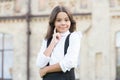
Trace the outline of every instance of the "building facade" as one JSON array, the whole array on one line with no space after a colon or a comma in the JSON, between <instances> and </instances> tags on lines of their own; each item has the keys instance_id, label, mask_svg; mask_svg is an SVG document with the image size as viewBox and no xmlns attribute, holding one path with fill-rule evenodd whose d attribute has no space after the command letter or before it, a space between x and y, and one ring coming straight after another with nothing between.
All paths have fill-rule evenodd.
<instances>
[{"instance_id":1,"label":"building facade","mask_svg":"<svg viewBox=\"0 0 120 80\"><path fill-rule=\"evenodd\" d=\"M54 0L0 0L0 80L41 80L40 76L39 75L39 69L36 65L36 58L41 46L41 42L47 30L48 25L48 21L49 15L54 6L59 5L64 5L68 7L72 12L77 23L77 31L79 31L83 32L83 36L81 44L80 59L80 67L79 67L75 70L76 80L120 80L120 0L66 0L68 1L62 0L58 0L60 1Z\"/></svg>"}]
</instances>

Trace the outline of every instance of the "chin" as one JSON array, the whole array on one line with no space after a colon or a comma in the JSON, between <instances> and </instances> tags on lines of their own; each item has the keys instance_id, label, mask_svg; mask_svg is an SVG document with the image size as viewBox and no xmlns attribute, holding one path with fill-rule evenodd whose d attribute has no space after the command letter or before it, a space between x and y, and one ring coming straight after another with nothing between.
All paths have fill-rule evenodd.
<instances>
[{"instance_id":1,"label":"chin","mask_svg":"<svg viewBox=\"0 0 120 80\"><path fill-rule=\"evenodd\" d=\"M60 33L63 33L67 31L65 31L60 31Z\"/></svg>"}]
</instances>

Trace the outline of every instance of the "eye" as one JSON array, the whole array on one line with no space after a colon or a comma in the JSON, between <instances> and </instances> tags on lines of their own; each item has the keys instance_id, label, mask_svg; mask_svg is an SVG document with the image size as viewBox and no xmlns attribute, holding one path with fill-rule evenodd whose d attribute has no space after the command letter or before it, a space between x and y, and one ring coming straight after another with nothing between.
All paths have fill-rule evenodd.
<instances>
[{"instance_id":1,"label":"eye","mask_svg":"<svg viewBox=\"0 0 120 80\"><path fill-rule=\"evenodd\" d=\"M62 20L60 19L56 19L57 22L60 22Z\"/></svg>"},{"instance_id":2,"label":"eye","mask_svg":"<svg viewBox=\"0 0 120 80\"><path fill-rule=\"evenodd\" d=\"M69 21L67 19L64 21Z\"/></svg>"},{"instance_id":3,"label":"eye","mask_svg":"<svg viewBox=\"0 0 120 80\"><path fill-rule=\"evenodd\" d=\"M65 19L65 21L71 21L69 19Z\"/></svg>"}]
</instances>

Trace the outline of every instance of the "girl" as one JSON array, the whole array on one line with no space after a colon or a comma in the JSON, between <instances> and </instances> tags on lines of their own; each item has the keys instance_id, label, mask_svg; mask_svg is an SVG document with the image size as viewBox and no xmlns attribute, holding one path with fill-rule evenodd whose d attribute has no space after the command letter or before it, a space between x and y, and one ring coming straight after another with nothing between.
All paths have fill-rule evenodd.
<instances>
[{"instance_id":1,"label":"girl","mask_svg":"<svg viewBox=\"0 0 120 80\"><path fill-rule=\"evenodd\" d=\"M81 32L75 32L76 28L76 22L74 20L72 15L68 9L65 8L67 7L61 6L56 6L53 10L50 16L49 22L49 26L48 31L44 40L43 40L41 49L38 55L37 61L36 63L38 67L39 65L40 71L40 75L43 79L44 80L75 80L74 68L77 67L78 63L78 59L80 47L81 38L82 36ZM68 48L65 48L67 44L70 44L66 47ZM69 38L68 36L69 34ZM67 41L65 40L67 39ZM66 41L66 44L65 42Z\"/></svg>"}]
</instances>

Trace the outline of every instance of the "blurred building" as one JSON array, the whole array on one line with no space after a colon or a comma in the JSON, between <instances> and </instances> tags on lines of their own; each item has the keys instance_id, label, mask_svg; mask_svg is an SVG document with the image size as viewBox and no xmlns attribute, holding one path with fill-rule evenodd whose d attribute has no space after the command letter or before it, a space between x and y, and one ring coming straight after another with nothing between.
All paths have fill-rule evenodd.
<instances>
[{"instance_id":1,"label":"blurred building","mask_svg":"<svg viewBox=\"0 0 120 80\"><path fill-rule=\"evenodd\" d=\"M0 0L0 80L42 80L39 76L39 70L36 66L36 58L38 53L40 49L41 42L46 32L48 25L48 21L49 15L54 6L59 5L64 5L68 7L73 13L75 19L77 23L77 31L79 31L83 32L83 37L81 46L80 57L80 67L76 69L76 79L79 80L120 80L120 0Z\"/></svg>"}]
</instances>

